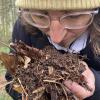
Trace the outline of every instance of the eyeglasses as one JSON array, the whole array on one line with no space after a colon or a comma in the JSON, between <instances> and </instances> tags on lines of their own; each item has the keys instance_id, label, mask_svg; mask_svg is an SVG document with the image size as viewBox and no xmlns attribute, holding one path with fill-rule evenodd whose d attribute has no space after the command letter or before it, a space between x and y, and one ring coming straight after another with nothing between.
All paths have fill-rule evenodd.
<instances>
[{"instance_id":1,"label":"eyeglasses","mask_svg":"<svg viewBox=\"0 0 100 100\"><path fill-rule=\"evenodd\" d=\"M94 10L92 11L88 11L76 12L68 13L63 15L59 18L59 22L65 27L63 28L72 29L79 29L89 26L92 22L95 14L96 15L98 12L98 10ZM55 17L53 18L47 15L41 13L28 11L21 11L22 13L22 15L26 22L30 23L29 24L38 28L49 28L51 23L51 20L55 20L56 19Z\"/></svg>"}]
</instances>

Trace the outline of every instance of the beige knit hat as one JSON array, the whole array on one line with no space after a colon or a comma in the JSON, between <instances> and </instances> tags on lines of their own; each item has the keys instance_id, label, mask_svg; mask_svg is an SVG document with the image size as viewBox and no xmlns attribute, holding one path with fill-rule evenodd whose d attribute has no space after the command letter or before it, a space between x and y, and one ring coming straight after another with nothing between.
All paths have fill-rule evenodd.
<instances>
[{"instance_id":1,"label":"beige knit hat","mask_svg":"<svg viewBox=\"0 0 100 100\"><path fill-rule=\"evenodd\" d=\"M15 3L17 7L22 8L34 9L47 10L67 10L82 9L91 9L95 8L100 7L100 0L16 0L16 3Z\"/></svg>"}]
</instances>

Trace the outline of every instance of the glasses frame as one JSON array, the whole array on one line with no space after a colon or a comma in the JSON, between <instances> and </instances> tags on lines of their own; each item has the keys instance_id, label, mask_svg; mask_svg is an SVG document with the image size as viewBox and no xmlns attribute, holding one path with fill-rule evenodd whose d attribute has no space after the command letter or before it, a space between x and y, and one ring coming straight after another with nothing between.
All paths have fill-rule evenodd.
<instances>
[{"instance_id":1,"label":"glasses frame","mask_svg":"<svg viewBox=\"0 0 100 100\"><path fill-rule=\"evenodd\" d=\"M31 22L33 21L29 21L25 16L25 14L30 14L31 16L30 15L31 19L33 18L31 17L33 14L36 15L40 15L45 17L45 18L49 19L49 16L48 16L44 14L32 12L27 11L23 11L25 12L22 12L22 15L26 22L30 23L29 24L38 28L48 28L50 24L49 22L48 26L44 26L38 25L34 23ZM48 21L49 21L50 20L48 20Z\"/></svg>"},{"instance_id":2,"label":"glasses frame","mask_svg":"<svg viewBox=\"0 0 100 100\"><path fill-rule=\"evenodd\" d=\"M18 12L22 13L23 18L27 21L25 22L27 22L31 25L38 28L45 28L43 29L48 28L50 27L51 19L54 19L55 21L56 17L52 18L49 16L41 13L29 11L21 10ZM90 11L76 12L69 13L62 15L59 19L60 23L63 24L61 23L62 19L63 19L68 16L77 15L83 14L87 14L91 16L92 19L91 20L88 24L80 27L74 27L76 28L70 27L66 27L66 26L63 28L70 29L79 29L87 27L92 23L95 15L98 14L99 10L97 9L95 10ZM44 17L48 19L48 25L46 26L44 26L36 24L29 20L25 17L27 15L25 14L29 14L32 15L29 17L31 17L32 20L32 17L31 16L33 15L38 15L39 17L39 15Z\"/></svg>"},{"instance_id":3,"label":"glasses frame","mask_svg":"<svg viewBox=\"0 0 100 100\"><path fill-rule=\"evenodd\" d=\"M61 20L66 17L68 16L77 15L84 14L82 15L86 14L90 15L92 19L91 20L88 24L81 27L75 27L77 28L69 27L64 26L66 27L64 28L71 29L79 29L87 27L93 22L94 17L98 12L98 10L94 10L92 11L79 12L76 12L65 14L62 16L60 20Z\"/></svg>"}]
</instances>

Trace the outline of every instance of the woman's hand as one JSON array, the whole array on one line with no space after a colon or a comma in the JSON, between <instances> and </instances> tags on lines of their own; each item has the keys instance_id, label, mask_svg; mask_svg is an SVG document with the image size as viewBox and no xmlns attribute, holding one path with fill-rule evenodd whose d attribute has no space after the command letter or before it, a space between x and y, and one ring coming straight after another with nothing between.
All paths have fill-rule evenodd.
<instances>
[{"instance_id":1,"label":"woman's hand","mask_svg":"<svg viewBox=\"0 0 100 100\"><path fill-rule=\"evenodd\" d=\"M95 78L93 72L91 71L86 63L82 61L81 63L83 63L85 65L86 69L82 74L83 74L84 78L85 82L86 80L88 87L92 90L90 91L81 86L77 83L75 82L70 81L72 80L65 80L64 83L67 89L68 89L75 95L79 98L82 99L84 99L93 95L95 90Z\"/></svg>"}]
</instances>

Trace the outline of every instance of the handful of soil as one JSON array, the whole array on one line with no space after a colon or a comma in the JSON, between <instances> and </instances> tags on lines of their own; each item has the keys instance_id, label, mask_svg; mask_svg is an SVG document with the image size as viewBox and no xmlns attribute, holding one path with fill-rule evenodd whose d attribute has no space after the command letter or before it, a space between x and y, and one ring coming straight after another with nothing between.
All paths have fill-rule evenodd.
<instances>
[{"instance_id":1,"label":"handful of soil","mask_svg":"<svg viewBox=\"0 0 100 100\"><path fill-rule=\"evenodd\" d=\"M89 89L86 82L83 79L82 72L85 71L85 67L83 63L81 63L82 59L82 58L75 54L66 53L62 54L62 53L58 51L54 48L50 46L45 47L43 50L40 50L29 46L20 41L10 45L12 46L10 47L14 49L16 53L13 54L13 59L11 62L9 59L8 63L10 61L11 67L7 66L7 62L5 62L6 64L7 69L11 72L14 79L14 83L13 85L15 89L17 89L16 87L20 86L20 89L18 89L22 94L22 98L25 98L22 100L79 100L77 97L68 90L67 90L63 84L63 81L67 79L68 80L70 80L76 82L82 86L87 89ZM5 61L4 59L0 59L4 62ZM11 56L10 54L9 56Z\"/></svg>"}]
</instances>

